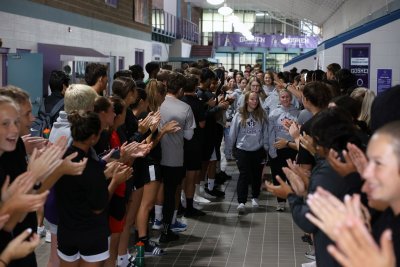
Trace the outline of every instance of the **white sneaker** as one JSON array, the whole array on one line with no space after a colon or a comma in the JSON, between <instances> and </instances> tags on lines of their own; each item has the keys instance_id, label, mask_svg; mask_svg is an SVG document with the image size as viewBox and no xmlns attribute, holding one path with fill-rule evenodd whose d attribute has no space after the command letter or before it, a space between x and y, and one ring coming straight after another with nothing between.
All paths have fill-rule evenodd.
<instances>
[{"instance_id":1,"label":"white sneaker","mask_svg":"<svg viewBox=\"0 0 400 267\"><path fill-rule=\"evenodd\" d=\"M51 243L51 235L50 231L46 230L45 238L45 242L47 243Z\"/></svg>"},{"instance_id":2,"label":"white sneaker","mask_svg":"<svg viewBox=\"0 0 400 267\"><path fill-rule=\"evenodd\" d=\"M195 194L194 197L194 202L201 203L210 203L211 201L199 195Z\"/></svg>"},{"instance_id":3,"label":"white sneaker","mask_svg":"<svg viewBox=\"0 0 400 267\"><path fill-rule=\"evenodd\" d=\"M259 207L259 202L258 204L259 200L256 198L252 198L251 203L252 201L252 207Z\"/></svg>"},{"instance_id":4,"label":"white sneaker","mask_svg":"<svg viewBox=\"0 0 400 267\"><path fill-rule=\"evenodd\" d=\"M276 209L276 211L283 212L285 211L285 202L278 202Z\"/></svg>"},{"instance_id":5,"label":"white sneaker","mask_svg":"<svg viewBox=\"0 0 400 267\"><path fill-rule=\"evenodd\" d=\"M246 210L245 209L245 205L244 203L240 203L237 208L237 209L239 215L245 214Z\"/></svg>"}]
</instances>

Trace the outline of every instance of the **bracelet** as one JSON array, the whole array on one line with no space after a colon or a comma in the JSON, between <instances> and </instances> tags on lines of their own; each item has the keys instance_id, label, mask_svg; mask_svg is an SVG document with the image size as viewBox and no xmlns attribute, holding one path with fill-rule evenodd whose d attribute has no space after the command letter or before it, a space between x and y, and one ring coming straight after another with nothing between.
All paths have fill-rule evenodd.
<instances>
[{"instance_id":1,"label":"bracelet","mask_svg":"<svg viewBox=\"0 0 400 267\"><path fill-rule=\"evenodd\" d=\"M5 267L9 266L8 265L5 261L0 258L0 263L2 263Z\"/></svg>"}]
</instances>

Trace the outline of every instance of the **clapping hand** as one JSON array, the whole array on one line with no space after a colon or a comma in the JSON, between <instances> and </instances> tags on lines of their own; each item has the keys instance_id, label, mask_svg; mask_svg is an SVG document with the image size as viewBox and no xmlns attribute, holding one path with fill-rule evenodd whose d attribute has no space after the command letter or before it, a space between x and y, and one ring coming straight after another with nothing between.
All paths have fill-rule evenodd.
<instances>
[{"instance_id":1,"label":"clapping hand","mask_svg":"<svg viewBox=\"0 0 400 267\"><path fill-rule=\"evenodd\" d=\"M300 138L300 145L305 149L311 153L313 155L315 155L316 151L316 149L314 145L314 141L312 137L308 135L304 132L303 133L299 138Z\"/></svg>"},{"instance_id":2,"label":"clapping hand","mask_svg":"<svg viewBox=\"0 0 400 267\"><path fill-rule=\"evenodd\" d=\"M28 192L32 189L35 182L35 178L32 173L33 172L24 172L15 179L11 185L10 184L10 178L8 175L5 180L5 181L2 186L1 191L1 201L4 202L8 201L10 199L14 196L27 193Z\"/></svg>"},{"instance_id":3,"label":"clapping hand","mask_svg":"<svg viewBox=\"0 0 400 267\"><path fill-rule=\"evenodd\" d=\"M113 182L118 185L127 180L132 176L133 170L132 168L126 165L122 164L119 164L114 170L112 178L112 182Z\"/></svg>"},{"instance_id":4,"label":"clapping hand","mask_svg":"<svg viewBox=\"0 0 400 267\"><path fill-rule=\"evenodd\" d=\"M24 143L26 151L27 154L30 155L34 152L33 151L35 148L39 150L47 146L48 140L42 137L34 137L29 134L21 137Z\"/></svg>"},{"instance_id":5,"label":"clapping hand","mask_svg":"<svg viewBox=\"0 0 400 267\"><path fill-rule=\"evenodd\" d=\"M268 191L270 192L277 197L286 199L290 193L294 193L294 192L290 186L285 181L284 182L278 174L276 177L276 178L280 185L274 185L268 181L265 181L265 185Z\"/></svg>"},{"instance_id":6,"label":"clapping hand","mask_svg":"<svg viewBox=\"0 0 400 267\"><path fill-rule=\"evenodd\" d=\"M368 160L364 152L355 145L350 143L348 143L347 146L348 151L348 155L355 166L359 174L362 175L368 163Z\"/></svg>"},{"instance_id":7,"label":"clapping hand","mask_svg":"<svg viewBox=\"0 0 400 267\"><path fill-rule=\"evenodd\" d=\"M1 254L1 259L7 264L13 260L18 259L25 257L34 251L34 249L38 246L40 241L40 237L35 233L32 234L32 230L33 229L29 228L13 239L7 246Z\"/></svg>"},{"instance_id":8,"label":"clapping hand","mask_svg":"<svg viewBox=\"0 0 400 267\"><path fill-rule=\"evenodd\" d=\"M53 145L51 145L46 148L40 153L35 148L29 160L28 169L38 181L42 181L46 179L50 174L54 172L54 170L62 164L62 157L64 154L66 149L67 139L65 136L61 136Z\"/></svg>"},{"instance_id":9,"label":"clapping hand","mask_svg":"<svg viewBox=\"0 0 400 267\"><path fill-rule=\"evenodd\" d=\"M391 230L385 230L381 236L380 241L380 246L377 245L362 220L353 216L348 216L346 219L346 223L343 223L336 228L335 231L341 237L336 240L336 245L329 245L327 248L328 252L344 267L363 267L367 266L382 267L396 267L396 256L395 256Z\"/></svg>"},{"instance_id":10,"label":"clapping hand","mask_svg":"<svg viewBox=\"0 0 400 267\"><path fill-rule=\"evenodd\" d=\"M352 173L357 171L356 167L353 162L347 151L343 150L342 152L344 159L344 161L342 161L339 155L335 150L331 149L330 150L327 159L330 165L340 176L344 177Z\"/></svg>"},{"instance_id":11,"label":"clapping hand","mask_svg":"<svg viewBox=\"0 0 400 267\"><path fill-rule=\"evenodd\" d=\"M168 133L174 133L180 130L181 129L178 122L177 122L173 120L168 122L163 126L161 131L167 134Z\"/></svg>"},{"instance_id":12,"label":"clapping hand","mask_svg":"<svg viewBox=\"0 0 400 267\"><path fill-rule=\"evenodd\" d=\"M78 154L77 152L74 152L63 159L61 164L60 166L61 170L64 175L73 175L73 176L77 175L81 175L85 168L88 160L88 158L85 158L78 162L73 162L72 160L79 155Z\"/></svg>"}]
</instances>

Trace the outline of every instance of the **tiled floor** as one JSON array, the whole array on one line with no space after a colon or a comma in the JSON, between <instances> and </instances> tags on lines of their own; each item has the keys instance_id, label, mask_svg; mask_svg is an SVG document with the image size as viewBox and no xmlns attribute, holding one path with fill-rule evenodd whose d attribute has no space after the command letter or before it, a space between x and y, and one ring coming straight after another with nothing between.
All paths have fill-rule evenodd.
<instances>
[{"instance_id":1,"label":"tiled floor","mask_svg":"<svg viewBox=\"0 0 400 267\"><path fill-rule=\"evenodd\" d=\"M271 267L299 267L308 260L303 256L309 246L301 241L302 231L293 223L290 212L279 213L275 211L276 199L265 192L260 195L260 208L251 208L251 203L247 203L248 214L241 216L237 216L236 183L238 173L234 162L230 162L226 167L226 173L233 175L233 180L226 183L225 188L226 195L224 199L201 206L203 210L207 212L207 216L196 219L187 219L188 229L180 235L180 241L169 243L166 248L167 255L160 257L145 257L146 266L183 266L244 267L260 266ZM40 267L46 267L50 244L42 243L37 250L38 263Z\"/></svg>"}]
</instances>

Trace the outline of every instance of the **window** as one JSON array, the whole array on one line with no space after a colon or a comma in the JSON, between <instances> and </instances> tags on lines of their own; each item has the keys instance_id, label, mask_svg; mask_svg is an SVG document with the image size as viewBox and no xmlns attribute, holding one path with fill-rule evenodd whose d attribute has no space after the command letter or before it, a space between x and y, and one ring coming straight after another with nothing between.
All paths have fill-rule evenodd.
<instances>
[{"instance_id":1,"label":"window","mask_svg":"<svg viewBox=\"0 0 400 267\"><path fill-rule=\"evenodd\" d=\"M147 1L139 0L134 0L133 9L134 9L133 16L134 21L139 23L146 24L146 25L149 24L148 11L148 5Z\"/></svg>"}]
</instances>

